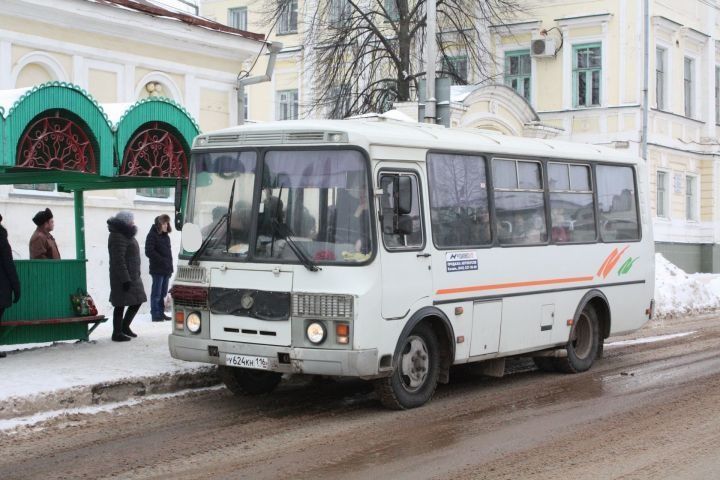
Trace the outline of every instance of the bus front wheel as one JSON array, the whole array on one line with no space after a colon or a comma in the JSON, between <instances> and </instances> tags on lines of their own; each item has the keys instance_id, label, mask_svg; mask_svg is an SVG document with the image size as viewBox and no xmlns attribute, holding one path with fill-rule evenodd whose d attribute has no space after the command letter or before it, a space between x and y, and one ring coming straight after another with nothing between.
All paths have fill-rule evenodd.
<instances>
[{"instance_id":1,"label":"bus front wheel","mask_svg":"<svg viewBox=\"0 0 720 480\"><path fill-rule=\"evenodd\" d=\"M438 383L439 369L439 346L437 337L428 324L420 324L402 342L399 355L392 375L375 381L375 389L381 402L385 407L393 409L407 409L422 406L430 400L434 393Z\"/></svg>"},{"instance_id":2,"label":"bus front wheel","mask_svg":"<svg viewBox=\"0 0 720 480\"><path fill-rule=\"evenodd\" d=\"M596 312L592 307L586 306L575 321L566 347L567 353L566 357L555 359L555 366L559 371L567 373L576 373L583 372L589 369L598 355L600 347L600 342L599 325Z\"/></svg>"},{"instance_id":3,"label":"bus front wheel","mask_svg":"<svg viewBox=\"0 0 720 480\"><path fill-rule=\"evenodd\" d=\"M236 395L257 395L272 392L280 382L282 374L275 372L248 369L223 366L219 366L218 369L219 376L228 389Z\"/></svg>"}]
</instances>

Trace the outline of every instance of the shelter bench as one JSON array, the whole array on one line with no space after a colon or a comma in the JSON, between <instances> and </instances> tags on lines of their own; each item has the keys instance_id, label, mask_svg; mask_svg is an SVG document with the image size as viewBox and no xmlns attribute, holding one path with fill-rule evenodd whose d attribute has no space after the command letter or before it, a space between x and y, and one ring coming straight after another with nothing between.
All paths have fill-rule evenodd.
<instances>
[{"instance_id":1,"label":"shelter bench","mask_svg":"<svg viewBox=\"0 0 720 480\"><path fill-rule=\"evenodd\" d=\"M57 325L75 323L85 323L89 325L93 324L87 333L88 336L101 324L109 319L103 315L96 315L94 316L88 316L68 317L37 320L4 321L0 322L0 327L27 326L44 325L48 325L52 324Z\"/></svg>"}]
</instances>

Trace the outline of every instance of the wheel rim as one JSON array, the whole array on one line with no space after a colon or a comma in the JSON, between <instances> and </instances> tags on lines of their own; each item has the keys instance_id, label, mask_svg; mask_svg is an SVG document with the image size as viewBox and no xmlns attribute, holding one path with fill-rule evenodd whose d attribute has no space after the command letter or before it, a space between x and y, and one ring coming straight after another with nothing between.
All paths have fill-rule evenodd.
<instances>
[{"instance_id":1,"label":"wheel rim","mask_svg":"<svg viewBox=\"0 0 720 480\"><path fill-rule=\"evenodd\" d=\"M571 340L572 346L576 356L581 359L584 359L588 357L592 348L592 332L591 323L589 318L583 311L580 315L576 323Z\"/></svg>"},{"instance_id":2,"label":"wheel rim","mask_svg":"<svg viewBox=\"0 0 720 480\"><path fill-rule=\"evenodd\" d=\"M420 389L425 384L429 371L429 358L427 346L424 340L418 336L410 336L406 342L401 359L401 379L403 387L410 392L414 392Z\"/></svg>"}]
</instances>

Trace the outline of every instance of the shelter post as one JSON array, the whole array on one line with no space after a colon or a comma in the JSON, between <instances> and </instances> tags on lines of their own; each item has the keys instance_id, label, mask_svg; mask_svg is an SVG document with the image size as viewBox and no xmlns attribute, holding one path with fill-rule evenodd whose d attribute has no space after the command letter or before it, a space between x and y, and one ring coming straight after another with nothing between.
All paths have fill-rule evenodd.
<instances>
[{"instance_id":1,"label":"shelter post","mask_svg":"<svg viewBox=\"0 0 720 480\"><path fill-rule=\"evenodd\" d=\"M86 260L85 238L84 217L84 191L80 190L74 190L74 204L75 226L76 257L79 260Z\"/></svg>"}]
</instances>

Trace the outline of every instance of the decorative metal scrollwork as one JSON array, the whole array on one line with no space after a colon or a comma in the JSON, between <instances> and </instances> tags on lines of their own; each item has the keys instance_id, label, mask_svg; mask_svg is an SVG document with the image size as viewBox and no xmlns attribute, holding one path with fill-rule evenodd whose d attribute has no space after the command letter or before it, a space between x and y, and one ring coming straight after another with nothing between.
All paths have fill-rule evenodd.
<instances>
[{"instance_id":1,"label":"decorative metal scrollwork","mask_svg":"<svg viewBox=\"0 0 720 480\"><path fill-rule=\"evenodd\" d=\"M70 119L61 117L58 111L54 115L44 117L35 122L26 130L21 138L16 167L37 169L74 171L86 173L96 173L96 162L94 149L90 140L82 127Z\"/></svg>"},{"instance_id":2,"label":"decorative metal scrollwork","mask_svg":"<svg viewBox=\"0 0 720 480\"><path fill-rule=\"evenodd\" d=\"M148 177L162 177L183 178L187 177L187 159L185 151L177 136L171 132L161 122L152 122L141 127L130 141L124 153L121 171L121 175L125 176Z\"/></svg>"}]
</instances>

